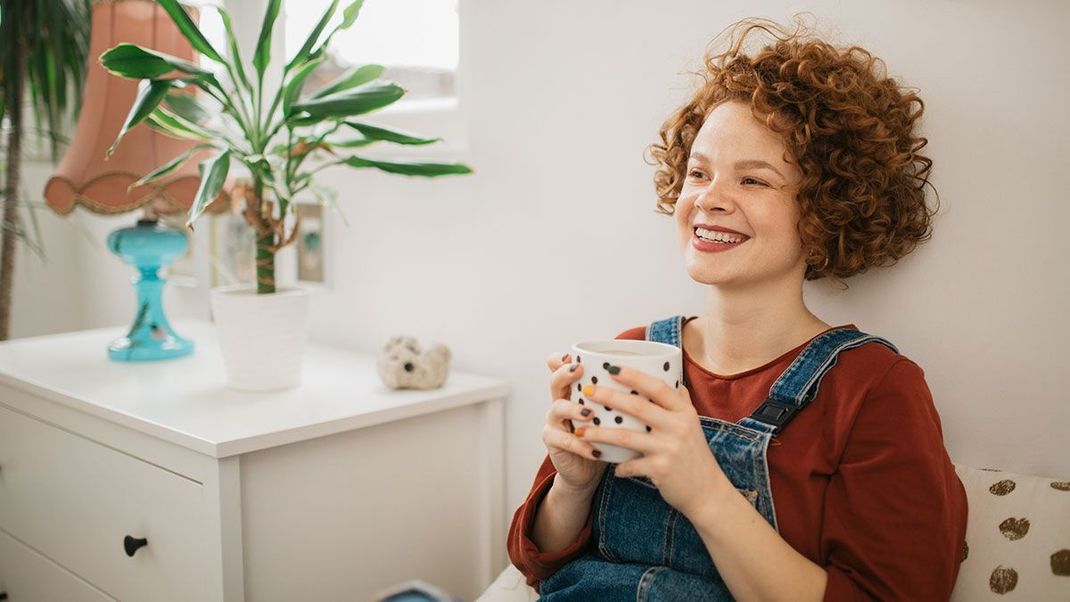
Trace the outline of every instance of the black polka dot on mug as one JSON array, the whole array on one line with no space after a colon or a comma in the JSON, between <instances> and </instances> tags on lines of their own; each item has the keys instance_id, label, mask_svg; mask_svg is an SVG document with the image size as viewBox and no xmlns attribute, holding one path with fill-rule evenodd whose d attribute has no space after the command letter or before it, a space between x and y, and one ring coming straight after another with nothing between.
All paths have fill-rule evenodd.
<instances>
[{"instance_id":1,"label":"black polka dot on mug","mask_svg":"<svg viewBox=\"0 0 1070 602\"><path fill-rule=\"evenodd\" d=\"M597 376L592 376L592 382L593 384L597 384L598 383L598 379Z\"/></svg>"},{"instance_id":2,"label":"black polka dot on mug","mask_svg":"<svg viewBox=\"0 0 1070 602\"><path fill-rule=\"evenodd\" d=\"M623 418L622 417L618 415L614 419L617 424L621 424L623 422Z\"/></svg>"},{"instance_id":3,"label":"black polka dot on mug","mask_svg":"<svg viewBox=\"0 0 1070 602\"><path fill-rule=\"evenodd\" d=\"M638 395L638 391L634 390L632 390L629 392L633 395Z\"/></svg>"},{"instance_id":4,"label":"black polka dot on mug","mask_svg":"<svg viewBox=\"0 0 1070 602\"><path fill-rule=\"evenodd\" d=\"M610 366L611 365L607 362L604 362L602 366L604 370L605 369L608 370Z\"/></svg>"},{"instance_id":5,"label":"black polka dot on mug","mask_svg":"<svg viewBox=\"0 0 1070 602\"><path fill-rule=\"evenodd\" d=\"M646 430L647 432L651 432L652 430L653 429L649 426L646 426Z\"/></svg>"},{"instance_id":6,"label":"black polka dot on mug","mask_svg":"<svg viewBox=\"0 0 1070 602\"><path fill-rule=\"evenodd\" d=\"M603 406L606 411L612 412L612 408L608 406Z\"/></svg>"},{"instance_id":7,"label":"black polka dot on mug","mask_svg":"<svg viewBox=\"0 0 1070 602\"><path fill-rule=\"evenodd\" d=\"M666 361L663 366L664 371L669 371L670 367L670 363L667 361Z\"/></svg>"},{"instance_id":8,"label":"black polka dot on mug","mask_svg":"<svg viewBox=\"0 0 1070 602\"><path fill-rule=\"evenodd\" d=\"M577 391L583 392L582 391L582 383L577 383Z\"/></svg>"},{"instance_id":9,"label":"black polka dot on mug","mask_svg":"<svg viewBox=\"0 0 1070 602\"><path fill-rule=\"evenodd\" d=\"M593 423L596 425L600 425L600 418L596 417L593 419Z\"/></svg>"},{"instance_id":10,"label":"black polka dot on mug","mask_svg":"<svg viewBox=\"0 0 1070 602\"><path fill-rule=\"evenodd\" d=\"M579 404L581 405L585 405L585 402L581 397L578 401Z\"/></svg>"}]
</instances>

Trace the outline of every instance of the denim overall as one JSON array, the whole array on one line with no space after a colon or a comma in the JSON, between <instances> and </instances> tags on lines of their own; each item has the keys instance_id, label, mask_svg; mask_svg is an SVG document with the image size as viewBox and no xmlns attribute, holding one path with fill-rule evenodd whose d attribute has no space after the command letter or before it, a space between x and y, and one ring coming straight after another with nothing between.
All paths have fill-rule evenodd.
<instances>
[{"instance_id":1,"label":"denim overall","mask_svg":"<svg viewBox=\"0 0 1070 602\"><path fill-rule=\"evenodd\" d=\"M612 463L604 474L593 499L593 538L588 553L571 561L540 584L541 600L552 602L575 600L606 602L681 601L702 600L725 601L734 599L722 580L700 536L690 522L663 499L654 484L645 477L616 478ZM885 345L898 353L898 349L889 341L851 328L831 330L815 338L773 384L763 404L751 415L735 423L703 416L699 417L710 448L722 470L739 491L775 529L779 530L770 486L767 456L769 443L797 413L816 397L822 377L836 364L838 353L874 341ZM681 331L683 315L653 322L646 330L646 339L682 347Z\"/></svg>"}]
</instances>

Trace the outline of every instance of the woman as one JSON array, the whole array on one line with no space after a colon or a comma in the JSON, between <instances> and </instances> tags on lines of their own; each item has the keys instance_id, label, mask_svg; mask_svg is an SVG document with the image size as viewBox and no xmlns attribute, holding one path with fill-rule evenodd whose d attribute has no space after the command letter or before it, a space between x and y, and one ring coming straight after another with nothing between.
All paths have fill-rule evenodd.
<instances>
[{"instance_id":1,"label":"woman","mask_svg":"<svg viewBox=\"0 0 1070 602\"><path fill-rule=\"evenodd\" d=\"M708 311L703 316L672 317L622 332L617 338L650 339L683 347L685 386L675 390L638 371L622 368L615 379L654 401L652 405L608 388L572 392L584 369L567 355L550 357L552 402L542 436L548 452L526 501L515 513L507 542L510 558L547 600L948 600L962 555L967 509L965 493L943 444L941 425L921 368L886 340L859 331L853 323L832 327L808 310L803 301L803 280L847 277L904 256L930 237L931 217L923 195L932 161L919 153L927 142L914 131L924 103L876 69L883 64L862 48L839 49L798 30L790 33L763 19L738 23L728 51L705 59L705 84L661 127L661 143L653 145L660 212L673 215L689 276L709 286ZM654 429L647 434L594 427L580 396L633 415ZM599 461L592 442L611 443L642 451L643 457L614 466ZM749 33L771 32L777 39L750 57L742 50Z\"/></svg>"}]
</instances>

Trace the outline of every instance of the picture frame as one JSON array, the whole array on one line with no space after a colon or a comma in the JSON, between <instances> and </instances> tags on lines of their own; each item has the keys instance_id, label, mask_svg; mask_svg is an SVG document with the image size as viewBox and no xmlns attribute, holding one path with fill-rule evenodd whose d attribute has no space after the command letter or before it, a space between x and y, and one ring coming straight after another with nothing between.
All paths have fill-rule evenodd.
<instances>
[{"instance_id":1,"label":"picture frame","mask_svg":"<svg viewBox=\"0 0 1070 602\"><path fill-rule=\"evenodd\" d=\"M306 288L331 288L333 266L330 259L330 247L333 237L331 220L327 217L325 207L320 202L299 200L292 206L295 214L288 217L288 228L296 217L300 216L299 230L293 243L279 250L276 256L276 280L278 286L288 287L296 283ZM255 231L245 220L242 214L235 212L225 212L207 217L210 224L207 249L211 287L255 283Z\"/></svg>"},{"instance_id":2,"label":"picture frame","mask_svg":"<svg viewBox=\"0 0 1070 602\"><path fill-rule=\"evenodd\" d=\"M187 288L198 288L200 284L200 259L202 255L198 239L195 234L185 223L185 213L179 213L163 215L160 220L167 226L180 231L186 236L187 246L185 253L165 268L165 278L171 285Z\"/></svg>"},{"instance_id":3,"label":"picture frame","mask_svg":"<svg viewBox=\"0 0 1070 602\"><path fill-rule=\"evenodd\" d=\"M316 202L298 202L294 208L299 221L297 221L299 230L294 244L295 249L294 258L296 279L298 283L307 286L330 288L331 284L332 260L330 249L333 239L329 220L323 204Z\"/></svg>"},{"instance_id":4,"label":"picture frame","mask_svg":"<svg viewBox=\"0 0 1070 602\"><path fill-rule=\"evenodd\" d=\"M212 288L237 284L250 284L255 282L255 232L240 213L227 211L210 217L209 236L209 257Z\"/></svg>"}]
</instances>

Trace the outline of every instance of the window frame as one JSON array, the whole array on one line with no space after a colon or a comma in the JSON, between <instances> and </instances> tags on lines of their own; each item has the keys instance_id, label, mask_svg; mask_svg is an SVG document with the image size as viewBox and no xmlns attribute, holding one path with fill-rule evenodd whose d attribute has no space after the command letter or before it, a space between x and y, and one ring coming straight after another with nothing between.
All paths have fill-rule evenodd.
<instances>
[{"instance_id":1,"label":"window frame","mask_svg":"<svg viewBox=\"0 0 1070 602\"><path fill-rule=\"evenodd\" d=\"M417 159L463 161L470 153L470 97L471 80L468 67L470 50L465 42L466 27L470 22L471 0L458 0L458 63L455 75L455 95L451 97L408 100L402 99L391 105L367 114L369 123L408 130L427 137L442 137L441 141L432 144L415 146L382 143L370 146L360 154L376 158ZM268 0L223 0L223 4L231 14L235 32L243 57L250 56L256 43L263 14L268 4ZM277 23L272 45L272 56L286 56L285 41L285 19L281 18ZM275 85L281 77L282 61L274 60L265 78L265 85Z\"/></svg>"}]
</instances>

